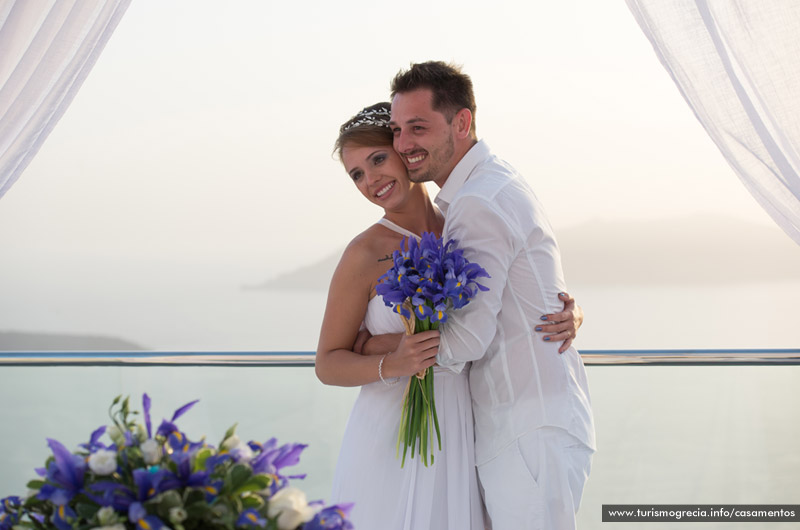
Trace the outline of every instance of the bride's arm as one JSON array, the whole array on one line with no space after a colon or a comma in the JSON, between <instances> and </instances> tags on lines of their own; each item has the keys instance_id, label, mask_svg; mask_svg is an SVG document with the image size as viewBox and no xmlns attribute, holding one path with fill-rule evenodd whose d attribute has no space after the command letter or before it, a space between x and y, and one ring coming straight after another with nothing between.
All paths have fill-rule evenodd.
<instances>
[{"instance_id":1,"label":"bride's arm","mask_svg":"<svg viewBox=\"0 0 800 530\"><path fill-rule=\"evenodd\" d=\"M379 364L383 358L381 373L385 379L410 375L434 364L439 342L438 332L425 332L402 338L393 353L386 355L360 355L352 350L361 323L366 313L372 279L364 275L365 266L372 257L358 245L351 244L346 250L335 271L331 282L316 355L316 375L325 384L341 386L358 386L379 380Z\"/></svg>"}]
</instances>

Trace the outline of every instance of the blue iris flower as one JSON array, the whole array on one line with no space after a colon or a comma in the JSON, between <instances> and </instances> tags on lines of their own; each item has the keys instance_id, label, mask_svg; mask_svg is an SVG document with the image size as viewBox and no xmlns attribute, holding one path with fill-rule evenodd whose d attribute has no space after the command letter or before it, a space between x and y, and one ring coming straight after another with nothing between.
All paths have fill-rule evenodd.
<instances>
[{"instance_id":1,"label":"blue iris flower","mask_svg":"<svg viewBox=\"0 0 800 530\"><path fill-rule=\"evenodd\" d=\"M236 526L245 526L243 527L255 526L263 528L267 526L267 520L260 515L256 510L252 509L245 509L240 515L236 522Z\"/></svg>"},{"instance_id":2,"label":"blue iris flower","mask_svg":"<svg viewBox=\"0 0 800 530\"><path fill-rule=\"evenodd\" d=\"M148 439L152 438L151 416L150 415L151 401L147 393L143 393L143 412L145 423Z\"/></svg>"},{"instance_id":3,"label":"blue iris flower","mask_svg":"<svg viewBox=\"0 0 800 530\"><path fill-rule=\"evenodd\" d=\"M146 469L135 469L132 474L134 483L135 491L122 484L109 481L101 481L91 485L92 491L87 496L102 506L111 506L118 512L128 512L130 521L136 524L136 528L147 529L156 529L166 527L162 521L156 517L147 515L142 503L166 491L179 489L182 483L171 471L164 469L158 469L152 472ZM101 497L94 493L102 493Z\"/></svg>"},{"instance_id":4,"label":"blue iris flower","mask_svg":"<svg viewBox=\"0 0 800 530\"><path fill-rule=\"evenodd\" d=\"M11 528L19 522L19 515L18 511L21 506L21 499L17 496L10 496L0 500L0 530L11 530Z\"/></svg>"},{"instance_id":5,"label":"blue iris flower","mask_svg":"<svg viewBox=\"0 0 800 530\"><path fill-rule=\"evenodd\" d=\"M353 504L342 504L328 507L317 513L314 518L303 526L301 530L350 530L355 529L353 525L347 518Z\"/></svg>"},{"instance_id":6,"label":"blue iris flower","mask_svg":"<svg viewBox=\"0 0 800 530\"><path fill-rule=\"evenodd\" d=\"M194 406L199 400L195 400L184 405L175 411L170 421L164 419L158 429L156 434L161 436L168 437L174 432L180 432L174 422ZM145 421L148 426L148 437L152 437L151 435L149 421L149 396L146 401L143 398L143 406L146 403L147 412L145 416Z\"/></svg>"},{"instance_id":7,"label":"blue iris flower","mask_svg":"<svg viewBox=\"0 0 800 530\"><path fill-rule=\"evenodd\" d=\"M84 477L87 465L83 458L69 452L59 441L52 439L46 439L53 453L54 459L47 467L45 474L46 483L42 487L37 495L39 500L49 500L57 505L65 505L76 495L82 492L84 484Z\"/></svg>"},{"instance_id":8,"label":"blue iris flower","mask_svg":"<svg viewBox=\"0 0 800 530\"><path fill-rule=\"evenodd\" d=\"M404 238L400 249L393 253L393 266L380 278L376 289L386 305L394 308L395 312L403 314L406 318L410 318L410 313L402 304L409 298L417 319L438 323L446 322L448 308L460 308L467 304L479 290L485 291L489 289L478 283L476 279L491 276L477 264L469 262L463 255L463 250L454 248L456 243L452 239L445 243L442 238L437 238L433 233L425 232L420 240Z\"/></svg>"},{"instance_id":9,"label":"blue iris flower","mask_svg":"<svg viewBox=\"0 0 800 530\"><path fill-rule=\"evenodd\" d=\"M99 442L100 437L106 432L106 426L101 426L92 433L90 437L90 441L85 444L80 444L80 448L81 447L92 453L99 449L107 449L107 446L104 444Z\"/></svg>"},{"instance_id":10,"label":"blue iris flower","mask_svg":"<svg viewBox=\"0 0 800 530\"><path fill-rule=\"evenodd\" d=\"M206 460L205 466L208 471L213 472L218 465L220 465L229 460L233 460L233 457L228 453L222 453L220 454L216 454L208 457Z\"/></svg>"},{"instance_id":11,"label":"blue iris flower","mask_svg":"<svg viewBox=\"0 0 800 530\"><path fill-rule=\"evenodd\" d=\"M192 472L192 456L189 443L184 443L178 450L174 450L170 455L170 459L176 464L176 472L170 475L169 479L176 482L178 486L172 486L172 481L170 489L182 486L191 487L195 487L204 491L207 501L212 502L219 494L222 485L222 481L212 481L211 476L209 471L198 471ZM215 456L211 456L206 461L206 468L212 472L216 465L224 460L222 459L214 462ZM177 438L174 433L170 438L171 444L176 442ZM226 455L229 459L231 455Z\"/></svg>"},{"instance_id":12,"label":"blue iris flower","mask_svg":"<svg viewBox=\"0 0 800 530\"><path fill-rule=\"evenodd\" d=\"M160 493L173 489L178 489L181 485L179 480L173 473L166 469L160 469L154 472L151 472L145 469L137 469L133 471L133 478L136 489L136 497L138 501L146 501Z\"/></svg>"},{"instance_id":13,"label":"blue iris flower","mask_svg":"<svg viewBox=\"0 0 800 530\"><path fill-rule=\"evenodd\" d=\"M128 517L130 521L134 523L136 529L145 530L159 530L163 528L168 528L158 517L148 514L142 504L138 502L131 505L128 511Z\"/></svg>"},{"instance_id":14,"label":"blue iris flower","mask_svg":"<svg viewBox=\"0 0 800 530\"><path fill-rule=\"evenodd\" d=\"M116 511L123 512L127 510L132 502L136 500L134 492L122 484L110 481L98 481L89 486L90 491L86 492L87 496L93 501L102 507L109 506L113 507Z\"/></svg>"},{"instance_id":15,"label":"blue iris flower","mask_svg":"<svg viewBox=\"0 0 800 530\"><path fill-rule=\"evenodd\" d=\"M117 482L109 481L101 481L91 484L91 491L87 492L87 496L101 506L112 506L116 511L123 512L130 509L133 504L146 501L160 493L181 487L181 483L173 473L166 469L158 469L152 471L143 468L134 470L132 474L135 490Z\"/></svg>"},{"instance_id":16,"label":"blue iris flower","mask_svg":"<svg viewBox=\"0 0 800 530\"><path fill-rule=\"evenodd\" d=\"M261 453L249 462L254 473L259 474L271 475L274 479L270 486L271 493L274 493L288 483L288 479L301 479L305 478L306 474L284 476L281 472L283 468L296 465L299 461L300 455L305 448L307 448L307 444L287 443L277 448L277 440L274 437L260 446L256 445L261 449Z\"/></svg>"},{"instance_id":17,"label":"blue iris flower","mask_svg":"<svg viewBox=\"0 0 800 530\"><path fill-rule=\"evenodd\" d=\"M75 511L67 505L60 505L53 511L52 522L59 530L72 530L73 527L70 521L77 519L77 515Z\"/></svg>"}]
</instances>

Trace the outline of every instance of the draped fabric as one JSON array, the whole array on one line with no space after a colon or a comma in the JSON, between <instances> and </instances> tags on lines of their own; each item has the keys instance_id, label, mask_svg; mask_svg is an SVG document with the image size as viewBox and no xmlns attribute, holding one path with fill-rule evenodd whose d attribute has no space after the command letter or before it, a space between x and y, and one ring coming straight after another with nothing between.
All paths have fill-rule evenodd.
<instances>
[{"instance_id":1,"label":"draped fabric","mask_svg":"<svg viewBox=\"0 0 800 530\"><path fill-rule=\"evenodd\" d=\"M25 169L70 104L129 5L129 0L0 0L0 198L4 195Z\"/></svg>"},{"instance_id":2,"label":"draped fabric","mask_svg":"<svg viewBox=\"0 0 800 530\"><path fill-rule=\"evenodd\" d=\"M793 0L627 0L628 6L695 115L749 191L782 229L800 245L800 2Z\"/></svg>"}]
</instances>

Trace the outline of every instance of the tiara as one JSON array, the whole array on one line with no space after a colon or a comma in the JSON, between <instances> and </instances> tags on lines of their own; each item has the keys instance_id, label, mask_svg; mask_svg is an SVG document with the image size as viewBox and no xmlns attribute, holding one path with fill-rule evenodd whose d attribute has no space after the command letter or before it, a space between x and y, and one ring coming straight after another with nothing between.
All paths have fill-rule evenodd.
<instances>
[{"instance_id":1,"label":"tiara","mask_svg":"<svg viewBox=\"0 0 800 530\"><path fill-rule=\"evenodd\" d=\"M379 108L377 109L363 110L356 115L351 122L347 124L343 127L341 132L345 132L349 129L365 125L372 125L382 127L388 127L390 116L390 110L386 108Z\"/></svg>"}]
</instances>

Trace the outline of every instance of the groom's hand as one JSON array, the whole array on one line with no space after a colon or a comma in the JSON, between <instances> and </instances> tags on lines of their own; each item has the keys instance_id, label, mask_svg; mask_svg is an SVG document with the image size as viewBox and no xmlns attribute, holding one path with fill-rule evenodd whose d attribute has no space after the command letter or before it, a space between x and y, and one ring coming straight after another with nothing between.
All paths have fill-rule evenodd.
<instances>
[{"instance_id":1,"label":"groom's hand","mask_svg":"<svg viewBox=\"0 0 800 530\"><path fill-rule=\"evenodd\" d=\"M359 354L364 354L364 347L366 343L372 336L366 329L363 329L358 332L355 342L353 346L353 352Z\"/></svg>"},{"instance_id":2,"label":"groom's hand","mask_svg":"<svg viewBox=\"0 0 800 530\"><path fill-rule=\"evenodd\" d=\"M402 337L404 333L388 334L373 336L366 331L361 331L356 340L356 346L354 346L354 351L363 355L382 355L390 352L397 351ZM362 338L364 339L360 346L360 351L355 349L359 342ZM362 337L362 332L367 335Z\"/></svg>"},{"instance_id":3,"label":"groom's hand","mask_svg":"<svg viewBox=\"0 0 800 530\"><path fill-rule=\"evenodd\" d=\"M561 293L557 296L564 302L564 310L559 313L544 315L540 318L544 321L540 326L535 327L537 332L548 333L542 339L549 342L564 341L558 350L561 354L570 347L574 338L576 337L578 328L582 325L584 318L583 310L575 302L574 298L570 297L567 293Z\"/></svg>"}]
</instances>

